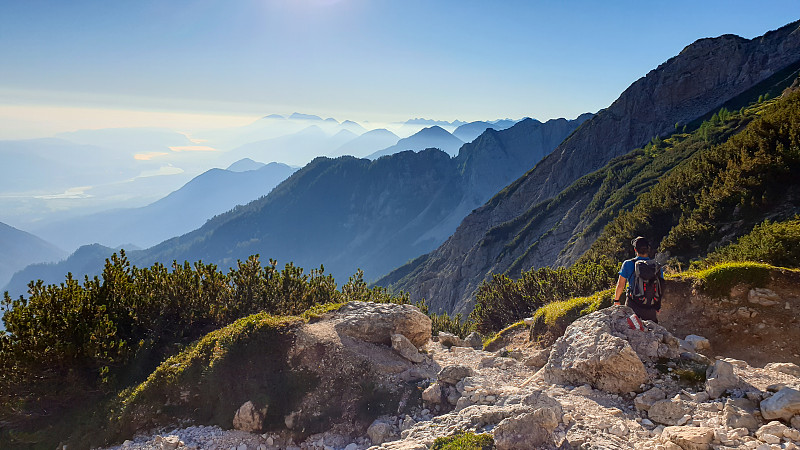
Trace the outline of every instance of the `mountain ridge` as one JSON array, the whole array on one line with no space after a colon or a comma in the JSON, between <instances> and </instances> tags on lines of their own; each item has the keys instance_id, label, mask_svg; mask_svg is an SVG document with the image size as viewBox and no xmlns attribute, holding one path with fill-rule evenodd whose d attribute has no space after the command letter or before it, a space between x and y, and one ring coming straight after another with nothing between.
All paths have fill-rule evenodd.
<instances>
[{"instance_id":1,"label":"mountain ridge","mask_svg":"<svg viewBox=\"0 0 800 450\"><path fill-rule=\"evenodd\" d=\"M483 245L491 229L512 221L536 205L553 197L581 177L603 166L611 159L646 144L653 137L664 135L679 125L688 123L716 109L721 105L784 68L800 60L800 34L797 21L750 40L728 35L698 40L632 84L609 106L587 121L538 164L464 219L455 232L441 247L377 282L382 285L408 291L414 300L427 298L433 310L467 312L471 307L470 296L488 273L498 255ZM571 236L565 234L553 245L565 245ZM536 232L547 232L549 227Z\"/></svg>"}]
</instances>

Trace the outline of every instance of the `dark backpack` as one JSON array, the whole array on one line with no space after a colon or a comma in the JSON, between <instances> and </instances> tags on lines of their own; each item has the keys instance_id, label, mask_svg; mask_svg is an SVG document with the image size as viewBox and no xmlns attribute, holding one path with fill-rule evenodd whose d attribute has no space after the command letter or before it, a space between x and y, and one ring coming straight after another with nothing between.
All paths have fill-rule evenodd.
<instances>
[{"instance_id":1,"label":"dark backpack","mask_svg":"<svg viewBox=\"0 0 800 450\"><path fill-rule=\"evenodd\" d=\"M663 292L663 281L660 264L654 260L650 259L648 260L634 260L635 268L633 278L629 280L628 301L640 306L655 309L660 309Z\"/></svg>"}]
</instances>

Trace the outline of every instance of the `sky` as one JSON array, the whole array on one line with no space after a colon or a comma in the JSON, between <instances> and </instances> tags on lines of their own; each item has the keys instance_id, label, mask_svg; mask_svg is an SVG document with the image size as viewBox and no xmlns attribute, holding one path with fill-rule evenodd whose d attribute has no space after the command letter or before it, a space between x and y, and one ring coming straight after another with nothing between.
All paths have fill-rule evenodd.
<instances>
[{"instance_id":1,"label":"sky","mask_svg":"<svg viewBox=\"0 0 800 450\"><path fill-rule=\"evenodd\" d=\"M0 3L0 139L19 139L84 128L162 125L186 130L240 125L270 113L289 114L295 111L363 122L401 121L414 117L464 121L532 117L542 120L594 112L609 105L626 87L697 39L729 33L751 38L800 18L800 2L727 0L652 2L630 1L316 0L174 0L72 1L4 0Z\"/></svg>"}]
</instances>

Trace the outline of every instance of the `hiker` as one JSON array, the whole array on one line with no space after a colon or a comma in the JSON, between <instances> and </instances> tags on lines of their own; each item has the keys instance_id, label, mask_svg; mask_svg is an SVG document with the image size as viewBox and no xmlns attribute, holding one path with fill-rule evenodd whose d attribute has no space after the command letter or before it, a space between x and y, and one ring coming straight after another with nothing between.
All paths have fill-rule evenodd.
<instances>
[{"instance_id":1,"label":"hiker","mask_svg":"<svg viewBox=\"0 0 800 450\"><path fill-rule=\"evenodd\" d=\"M631 308L640 319L652 321L658 323L657 313L660 311L663 288L663 271L659 264L650 258L651 251L649 241L645 238L640 236L631 241L637 257L622 262L614 298L614 305L622 305L622 293L626 292L625 304Z\"/></svg>"}]
</instances>

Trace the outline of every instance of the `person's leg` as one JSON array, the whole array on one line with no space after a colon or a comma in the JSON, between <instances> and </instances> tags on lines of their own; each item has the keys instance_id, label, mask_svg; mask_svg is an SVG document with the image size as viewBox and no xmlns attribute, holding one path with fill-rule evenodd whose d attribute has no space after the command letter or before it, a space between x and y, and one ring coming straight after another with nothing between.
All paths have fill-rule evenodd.
<instances>
[{"instance_id":1,"label":"person's leg","mask_svg":"<svg viewBox=\"0 0 800 450\"><path fill-rule=\"evenodd\" d=\"M645 320L649 320L658 323L657 312L654 308L648 308L636 305L630 304L629 302L628 306L631 307L639 318L644 321Z\"/></svg>"}]
</instances>

